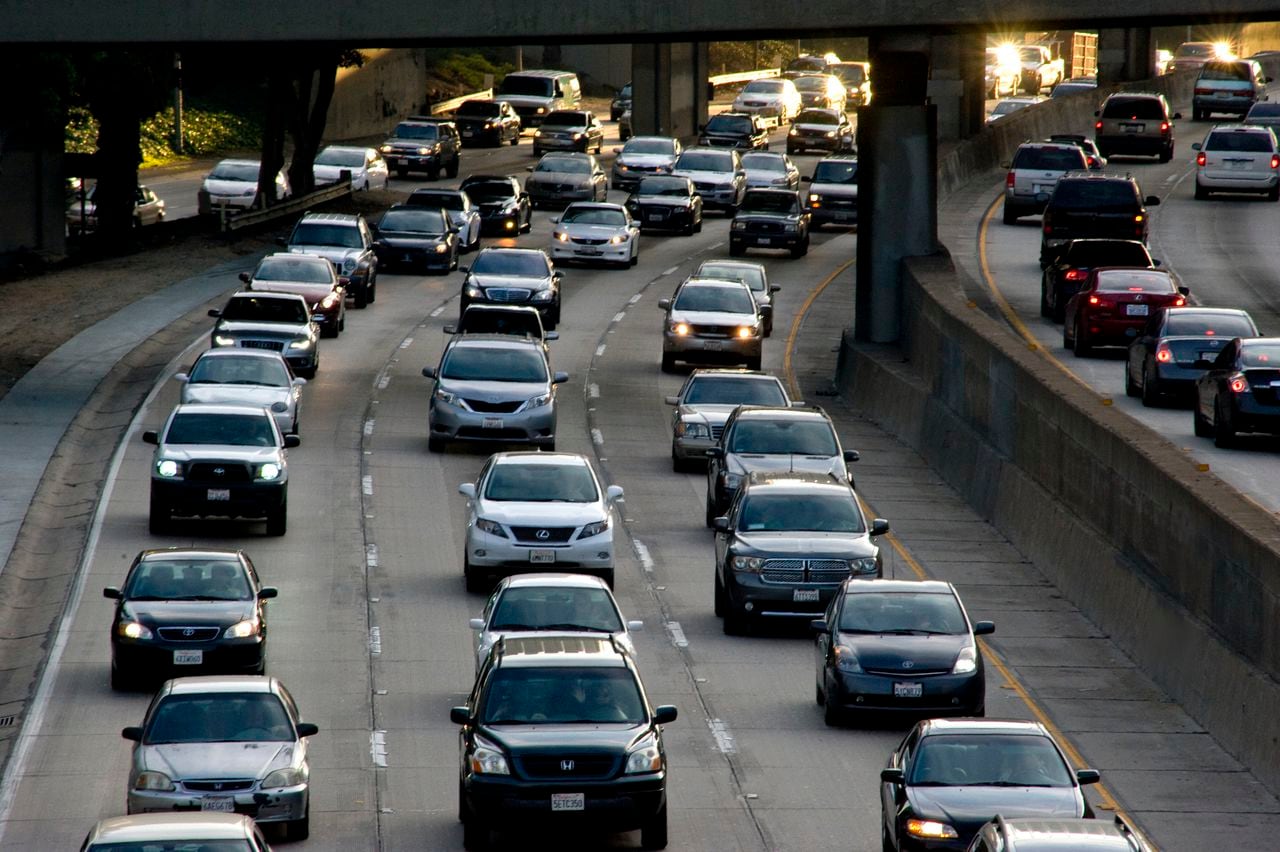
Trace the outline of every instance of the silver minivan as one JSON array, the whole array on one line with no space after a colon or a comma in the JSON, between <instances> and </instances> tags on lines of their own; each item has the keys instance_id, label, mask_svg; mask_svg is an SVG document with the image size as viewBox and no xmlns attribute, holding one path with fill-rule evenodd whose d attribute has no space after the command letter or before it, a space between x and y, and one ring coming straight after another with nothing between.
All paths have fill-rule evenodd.
<instances>
[{"instance_id":1,"label":"silver minivan","mask_svg":"<svg viewBox=\"0 0 1280 852\"><path fill-rule=\"evenodd\" d=\"M536 127L542 124L544 117L556 110L575 109L581 101L581 84L574 72L538 69L513 72L507 75L499 86L495 98L509 102L520 117L524 128Z\"/></svg>"}]
</instances>

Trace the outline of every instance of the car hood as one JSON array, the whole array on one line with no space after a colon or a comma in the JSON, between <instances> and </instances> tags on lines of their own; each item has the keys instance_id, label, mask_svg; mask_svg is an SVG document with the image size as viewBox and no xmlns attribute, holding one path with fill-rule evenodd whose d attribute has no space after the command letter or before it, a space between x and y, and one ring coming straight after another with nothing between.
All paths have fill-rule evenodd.
<instances>
[{"instance_id":1,"label":"car hood","mask_svg":"<svg viewBox=\"0 0 1280 852\"><path fill-rule=\"evenodd\" d=\"M364 249L338 246L300 246L289 246L288 251L293 254L300 254L325 258L339 266L347 259L358 259L362 253Z\"/></svg>"},{"instance_id":2,"label":"car hood","mask_svg":"<svg viewBox=\"0 0 1280 852\"><path fill-rule=\"evenodd\" d=\"M210 625L229 626L253 616L254 608L253 601L160 601L139 600L126 602L121 611L147 625L163 625L206 626Z\"/></svg>"},{"instance_id":3,"label":"car hood","mask_svg":"<svg viewBox=\"0 0 1280 852\"><path fill-rule=\"evenodd\" d=\"M900 673L905 677L922 674L950 671L954 667L959 651L970 643L966 634L921 636L869 634L857 634L841 632L838 639L841 643L852 648L859 663L864 669ZM910 662L911 666L903 666L904 662Z\"/></svg>"},{"instance_id":4,"label":"car hood","mask_svg":"<svg viewBox=\"0 0 1280 852\"><path fill-rule=\"evenodd\" d=\"M537 278L526 276L518 276L483 274L472 274L467 278L467 283L483 288L524 288L534 290L541 290L550 286L550 278Z\"/></svg>"},{"instance_id":5,"label":"car hood","mask_svg":"<svg viewBox=\"0 0 1280 852\"><path fill-rule=\"evenodd\" d=\"M909 787L908 794L914 815L921 818L949 822L966 842L985 823L998 814L1006 818L1074 818L1083 815L1074 787L1004 787L961 786L957 787Z\"/></svg>"},{"instance_id":6,"label":"car hood","mask_svg":"<svg viewBox=\"0 0 1280 852\"><path fill-rule=\"evenodd\" d=\"M220 445L212 444L192 445L166 444L160 448L158 455L166 459L178 461L204 461L212 459L227 462L237 462L255 464L274 462L278 463L281 459L280 447L248 447L237 445Z\"/></svg>"},{"instance_id":7,"label":"car hood","mask_svg":"<svg viewBox=\"0 0 1280 852\"><path fill-rule=\"evenodd\" d=\"M525 185L543 183L561 183L587 186L592 183L592 176L574 172L540 171L530 175Z\"/></svg>"},{"instance_id":8,"label":"car hood","mask_svg":"<svg viewBox=\"0 0 1280 852\"><path fill-rule=\"evenodd\" d=\"M513 196L500 199L488 200L480 202L474 202L482 214L488 214L499 213L508 210L512 210L518 207L518 200Z\"/></svg>"},{"instance_id":9,"label":"car hood","mask_svg":"<svg viewBox=\"0 0 1280 852\"><path fill-rule=\"evenodd\" d=\"M770 454L748 453L732 453L731 458L736 461L737 466L748 472L764 471L769 472L783 471L796 472L807 472L843 476L845 472L842 458L832 456L819 456L783 453Z\"/></svg>"},{"instance_id":10,"label":"car hood","mask_svg":"<svg viewBox=\"0 0 1280 852\"><path fill-rule=\"evenodd\" d=\"M545 382L474 381L441 378L439 382L441 388L465 398L493 402L524 400L547 393L549 385Z\"/></svg>"},{"instance_id":11,"label":"car hood","mask_svg":"<svg viewBox=\"0 0 1280 852\"><path fill-rule=\"evenodd\" d=\"M646 725L633 725L625 723L601 723L567 724L551 724L480 726L483 735L514 751L527 753L547 750L560 755L570 748L575 752L600 751L623 753L649 729Z\"/></svg>"},{"instance_id":12,"label":"car hood","mask_svg":"<svg viewBox=\"0 0 1280 852\"><path fill-rule=\"evenodd\" d=\"M181 396L184 403L229 404L243 404L255 406L269 407L277 402L289 403L292 388L284 387L246 385L215 383L187 383L183 388Z\"/></svg>"},{"instance_id":13,"label":"car hood","mask_svg":"<svg viewBox=\"0 0 1280 852\"><path fill-rule=\"evenodd\" d=\"M311 305L319 302L329 295L333 288L331 284L319 284L315 283L278 281L261 282L255 281L251 288L256 291L289 293L300 295Z\"/></svg>"},{"instance_id":14,"label":"car hood","mask_svg":"<svg viewBox=\"0 0 1280 852\"><path fill-rule=\"evenodd\" d=\"M783 93L746 93L744 92L735 98L733 105L743 104L749 102L779 103L785 99Z\"/></svg>"},{"instance_id":15,"label":"car hood","mask_svg":"<svg viewBox=\"0 0 1280 852\"><path fill-rule=\"evenodd\" d=\"M423 232L395 231L380 231L378 235L378 241L387 246L394 247L411 247L425 245L436 245L446 240L446 235Z\"/></svg>"},{"instance_id":16,"label":"car hood","mask_svg":"<svg viewBox=\"0 0 1280 852\"><path fill-rule=\"evenodd\" d=\"M677 412L681 418L696 420L712 425L723 425L737 404L699 404L695 405L680 405Z\"/></svg>"},{"instance_id":17,"label":"car hood","mask_svg":"<svg viewBox=\"0 0 1280 852\"><path fill-rule=\"evenodd\" d=\"M781 174L775 171L746 168L745 172L747 180L758 184L769 185L775 180L780 181L777 185L782 186L789 182L791 175L786 173Z\"/></svg>"},{"instance_id":18,"label":"car hood","mask_svg":"<svg viewBox=\"0 0 1280 852\"><path fill-rule=\"evenodd\" d=\"M858 184L820 183L814 183L810 184L810 193L836 197L849 197L856 198L858 195Z\"/></svg>"},{"instance_id":19,"label":"car hood","mask_svg":"<svg viewBox=\"0 0 1280 852\"><path fill-rule=\"evenodd\" d=\"M801 213L780 213L761 211L747 211L739 210L734 219L737 221L749 221L795 223L799 222L802 217Z\"/></svg>"},{"instance_id":20,"label":"car hood","mask_svg":"<svg viewBox=\"0 0 1280 852\"><path fill-rule=\"evenodd\" d=\"M866 533L859 534L812 531L758 532L745 532L739 531L735 537L745 545L755 550L772 554L795 554L807 557L857 558L875 555L875 549Z\"/></svg>"},{"instance_id":21,"label":"car hood","mask_svg":"<svg viewBox=\"0 0 1280 852\"><path fill-rule=\"evenodd\" d=\"M828 124L801 122L796 122L793 126L796 130L813 133L826 133L834 131L838 137L840 130L839 125L835 126Z\"/></svg>"},{"instance_id":22,"label":"car hood","mask_svg":"<svg viewBox=\"0 0 1280 852\"><path fill-rule=\"evenodd\" d=\"M553 99L549 96L524 95L504 94L500 93L496 96L498 100L505 100L513 107L518 107L522 106L527 107L549 107Z\"/></svg>"},{"instance_id":23,"label":"car hood","mask_svg":"<svg viewBox=\"0 0 1280 852\"><path fill-rule=\"evenodd\" d=\"M496 501L480 499L477 506L477 514L499 522L523 526L536 526L559 527L578 526L603 520L604 516L599 503L562 503L540 502Z\"/></svg>"},{"instance_id":24,"label":"car hood","mask_svg":"<svg viewBox=\"0 0 1280 852\"><path fill-rule=\"evenodd\" d=\"M634 201L637 206L666 206L684 208L689 208L692 204L692 198L688 196L666 196L654 195L640 196L634 196Z\"/></svg>"},{"instance_id":25,"label":"car hood","mask_svg":"<svg viewBox=\"0 0 1280 852\"><path fill-rule=\"evenodd\" d=\"M559 229L573 237L593 239L607 239L617 235L626 233L626 227L614 225L584 224L571 223L558 225Z\"/></svg>"},{"instance_id":26,"label":"car hood","mask_svg":"<svg viewBox=\"0 0 1280 852\"><path fill-rule=\"evenodd\" d=\"M718 171L710 171L686 169L680 169L673 172L675 176L687 178L691 180L707 183L732 183L734 175L730 172Z\"/></svg>"},{"instance_id":27,"label":"car hood","mask_svg":"<svg viewBox=\"0 0 1280 852\"><path fill-rule=\"evenodd\" d=\"M252 182L206 178L203 183L203 189L212 194L228 196L251 195L256 194L257 184Z\"/></svg>"},{"instance_id":28,"label":"car hood","mask_svg":"<svg viewBox=\"0 0 1280 852\"><path fill-rule=\"evenodd\" d=\"M353 179L365 171L364 166L358 167L326 165L313 165L313 175L317 180L334 181L340 177L340 173L345 170L351 172Z\"/></svg>"},{"instance_id":29,"label":"car hood","mask_svg":"<svg viewBox=\"0 0 1280 852\"><path fill-rule=\"evenodd\" d=\"M142 761L146 769L160 770L174 779L262 779L270 770L291 765L295 744L291 742L217 742L213 743L178 743L140 746L143 752Z\"/></svg>"},{"instance_id":30,"label":"car hood","mask_svg":"<svg viewBox=\"0 0 1280 852\"><path fill-rule=\"evenodd\" d=\"M756 323L756 316L748 314L724 312L688 311L672 310L669 316L670 322L682 322L694 325L749 325Z\"/></svg>"},{"instance_id":31,"label":"car hood","mask_svg":"<svg viewBox=\"0 0 1280 852\"><path fill-rule=\"evenodd\" d=\"M215 332L234 336L239 335L282 339L289 340L299 337L307 337L310 333L310 324L299 324L276 322L260 322L244 320L219 320L215 327Z\"/></svg>"},{"instance_id":32,"label":"car hood","mask_svg":"<svg viewBox=\"0 0 1280 852\"><path fill-rule=\"evenodd\" d=\"M621 165L647 168L662 167L670 167L674 162L675 157L668 155L633 153L629 154L619 154L614 162Z\"/></svg>"}]
</instances>

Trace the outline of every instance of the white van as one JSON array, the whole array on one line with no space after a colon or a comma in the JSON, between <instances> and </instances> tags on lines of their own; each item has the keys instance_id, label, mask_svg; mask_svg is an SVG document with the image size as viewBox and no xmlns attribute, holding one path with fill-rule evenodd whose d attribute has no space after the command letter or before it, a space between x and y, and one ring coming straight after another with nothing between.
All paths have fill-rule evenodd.
<instances>
[{"instance_id":1,"label":"white van","mask_svg":"<svg viewBox=\"0 0 1280 852\"><path fill-rule=\"evenodd\" d=\"M539 126L546 115L556 110L577 108L581 99L581 87L577 75L571 72L552 70L525 70L508 74L498 88L495 99L508 101L521 117L523 128Z\"/></svg>"}]
</instances>

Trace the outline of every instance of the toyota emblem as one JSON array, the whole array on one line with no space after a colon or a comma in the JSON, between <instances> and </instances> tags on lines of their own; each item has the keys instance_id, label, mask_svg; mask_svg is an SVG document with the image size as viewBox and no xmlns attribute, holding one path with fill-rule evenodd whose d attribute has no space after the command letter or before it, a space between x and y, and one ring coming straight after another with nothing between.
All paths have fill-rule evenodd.
<instances>
[{"instance_id":1,"label":"toyota emblem","mask_svg":"<svg viewBox=\"0 0 1280 852\"><path fill-rule=\"evenodd\" d=\"M550 534L549 530L545 529L540 529L535 533L535 537L539 540L545 541L550 538Z\"/></svg>"},{"instance_id":2,"label":"toyota emblem","mask_svg":"<svg viewBox=\"0 0 1280 852\"><path fill-rule=\"evenodd\" d=\"M185 637L189 637L193 636L195 632L193 628L188 627L183 629L182 634Z\"/></svg>"},{"instance_id":3,"label":"toyota emblem","mask_svg":"<svg viewBox=\"0 0 1280 852\"><path fill-rule=\"evenodd\" d=\"M914 666L914 662L910 660L904 660L902 663L902 667L905 669L912 669Z\"/></svg>"},{"instance_id":4,"label":"toyota emblem","mask_svg":"<svg viewBox=\"0 0 1280 852\"><path fill-rule=\"evenodd\" d=\"M575 762L572 760L562 760L560 763L560 767L562 771L570 772L574 770L575 766Z\"/></svg>"},{"instance_id":5,"label":"toyota emblem","mask_svg":"<svg viewBox=\"0 0 1280 852\"><path fill-rule=\"evenodd\" d=\"M225 475L226 471L224 467L217 467L212 470L213 474L220 477Z\"/></svg>"}]
</instances>

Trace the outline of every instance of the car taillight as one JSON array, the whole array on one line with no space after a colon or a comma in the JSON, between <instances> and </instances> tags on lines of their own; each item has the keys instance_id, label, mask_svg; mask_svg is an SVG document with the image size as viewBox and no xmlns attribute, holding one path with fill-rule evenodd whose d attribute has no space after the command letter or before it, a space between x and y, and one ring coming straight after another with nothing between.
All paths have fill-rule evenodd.
<instances>
[{"instance_id":1,"label":"car taillight","mask_svg":"<svg viewBox=\"0 0 1280 852\"><path fill-rule=\"evenodd\" d=\"M1197 154L1196 161L1197 166L1201 166L1202 167L1206 165L1207 158L1205 152L1201 152Z\"/></svg>"},{"instance_id":2,"label":"car taillight","mask_svg":"<svg viewBox=\"0 0 1280 852\"><path fill-rule=\"evenodd\" d=\"M1011 188L1015 186L1015 175L1014 171L1010 170L1007 174L1006 179L1006 187Z\"/></svg>"},{"instance_id":3,"label":"car taillight","mask_svg":"<svg viewBox=\"0 0 1280 852\"><path fill-rule=\"evenodd\" d=\"M1200 87L1196 87L1194 90L1194 94L1199 95L1209 95L1212 91L1211 89Z\"/></svg>"},{"instance_id":4,"label":"car taillight","mask_svg":"<svg viewBox=\"0 0 1280 852\"><path fill-rule=\"evenodd\" d=\"M1087 278L1087 272L1079 269L1071 269L1066 272L1065 279L1069 281L1080 281Z\"/></svg>"},{"instance_id":5,"label":"car taillight","mask_svg":"<svg viewBox=\"0 0 1280 852\"><path fill-rule=\"evenodd\" d=\"M1100 308L1109 308L1113 307L1112 301L1100 297L1096 295L1091 295L1088 300L1090 305Z\"/></svg>"},{"instance_id":6,"label":"car taillight","mask_svg":"<svg viewBox=\"0 0 1280 852\"><path fill-rule=\"evenodd\" d=\"M1173 356L1171 351L1166 345L1161 345L1157 348L1156 355L1157 362L1168 363L1173 361Z\"/></svg>"},{"instance_id":7,"label":"car taillight","mask_svg":"<svg viewBox=\"0 0 1280 852\"><path fill-rule=\"evenodd\" d=\"M1161 123L1160 130L1161 134L1167 134L1170 129L1170 123L1166 121Z\"/></svg>"},{"instance_id":8,"label":"car taillight","mask_svg":"<svg viewBox=\"0 0 1280 852\"><path fill-rule=\"evenodd\" d=\"M1242 393L1248 390L1249 386L1247 380L1242 376L1237 375L1231 379L1229 385L1232 391L1238 393Z\"/></svg>"},{"instance_id":9,"label":"car taillight","mask_svg":"<svg viewBox=\"0 0 1280 852\"><path fill-rule=\"evenodd\" d=\"M1173 305L1178 307L1185 306L1186 302L1185 297L1181 296L1176 297L1173 303Z\"/></svg>"},{"instance_id":10,"label":"car taillight","mask_svg":"<svg viewBox=\"0 0 1280 852\"><path fill-rule=\"evenodd\" d=\"M1280 155L1273 155L1270 162L1270 168L1274 170L1276 169L1280 169Z\"/></svg>"},{"instance_id":11,"label":"car taillight","mask_svg":"<svg viewBox=\"0 0 1280 852\"><path fill-rule=\"evenodd\" d=\"M1102 130L1103 126L1103 122L1100 120L1096 122L1095 123L1095 129L1098 130Z\"/></svg>"}]
</instances>

